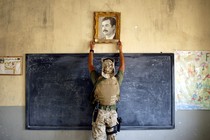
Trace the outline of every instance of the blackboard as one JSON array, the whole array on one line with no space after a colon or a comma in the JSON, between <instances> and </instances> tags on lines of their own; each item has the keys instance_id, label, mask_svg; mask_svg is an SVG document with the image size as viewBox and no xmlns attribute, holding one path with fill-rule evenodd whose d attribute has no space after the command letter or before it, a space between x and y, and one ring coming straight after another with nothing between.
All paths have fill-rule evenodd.
<instances>
[{"instance_id":1,"label":"blackboard","mask_svg":"<svg viewBox=\"0 0 210 140\"><path fill-rule=\"evenodd\" d=\"M87 130L91 130L91 120L93 108L92 104L90 102L90 94L93 86L90 80L87 64L88 60L88 54L26 54L26 129L56 129ZM124 78L121 88L121 99L118 105L118 111L119 115L123 120L121 130L146 129L171 129L175 127L174 108L174 54L170 53L163 53L141 54L133 53L135 54L124 54L125 58L126 66ZM94 54L94 63L98 72L101 72L101 57L111 57L115 59L117 70L119 66L119 54Z\"/></svg>"}]
</instances>

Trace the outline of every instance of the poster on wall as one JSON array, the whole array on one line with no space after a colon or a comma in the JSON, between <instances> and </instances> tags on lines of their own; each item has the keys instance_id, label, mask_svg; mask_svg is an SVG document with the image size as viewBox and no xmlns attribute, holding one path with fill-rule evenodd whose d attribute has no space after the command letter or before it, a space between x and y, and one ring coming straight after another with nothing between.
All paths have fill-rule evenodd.
<instances>
[{"instance_id":1,"label":"poster on wall","mask_svg":"<svg viewBox=\"0 0 210 140\"><path fill-rule=\"evenodd\" d=\"M22 57L20 56L0 56L0 75L21 75L22 73Z\"/></svg>"},{"instance_id":2,"label":"poster on wall","mask_svg":"<svg viewBox=\"0 0 210 140\"><path fill-rule=\"evenodd\" d=\"M176 109L181 110L210 110L210 51L177 51L175 54L175 83L176 105Z\"/></svg>"}]
</instances>

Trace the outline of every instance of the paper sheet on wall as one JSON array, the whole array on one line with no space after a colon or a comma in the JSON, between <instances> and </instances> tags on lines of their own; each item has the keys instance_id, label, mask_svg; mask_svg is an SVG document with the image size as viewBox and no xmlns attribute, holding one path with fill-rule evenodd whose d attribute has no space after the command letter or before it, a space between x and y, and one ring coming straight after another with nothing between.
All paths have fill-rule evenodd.
<instances>
[{"instance_id":1,"label":"paper sheet on wall","mask_svg":"<svg viewBox=\"0 0 210 140\"><path fill-rule=\"evenodd\" d=\"M204 110L209 110L210 108L210 51L177 51L175 54L175 81L176 109L183 110L197 110L195 109Z\"/></svg>"},{"instance_id":2,"label":"paper sheet on wall","mask_svg":"<svg viewBox=\"0 0 210 140\"><path fill-rule=\"evenodd\" d=\"M22 58L20 57L0 57L0 75L17 75L21 74L21 68Z\"/></svg>"}]
</instances>

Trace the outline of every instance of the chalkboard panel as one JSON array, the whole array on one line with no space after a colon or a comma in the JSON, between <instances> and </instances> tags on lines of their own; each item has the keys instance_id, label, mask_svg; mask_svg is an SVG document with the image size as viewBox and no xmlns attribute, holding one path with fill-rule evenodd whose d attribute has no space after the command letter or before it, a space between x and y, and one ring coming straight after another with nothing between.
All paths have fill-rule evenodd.
<instances>
[{"instance_id":1,"label":"chalkboard panel","mask_svg":"<svg viewBox=\"0 0 210 140\"><path fill-rule=\"evenodd\" d=\"M26 54L26 129L76 129L87 130L91 129L91 120L93 107L89 100L91 91L93 87L89 76L87 64L88 54ZM121 87L121 99L118 105L118 110L119 116L123 118L122 129L170 129L174 128L174 58L174 54L157 53L155 54L125 54L126 69L125 72L124 80ZM98 72L101 72L101 57L111 57L115 59L117 70L119 66L119 54L94 54L94 63Z\"/></svg>"}]
</instances>

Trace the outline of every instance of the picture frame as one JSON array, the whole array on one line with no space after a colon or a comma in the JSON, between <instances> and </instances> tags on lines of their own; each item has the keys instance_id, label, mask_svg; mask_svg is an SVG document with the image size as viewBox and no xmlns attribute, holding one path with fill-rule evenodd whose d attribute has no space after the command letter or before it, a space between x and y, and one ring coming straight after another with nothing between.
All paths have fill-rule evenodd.
<instances>
[{"instance_id":1,"label":"picture frame","mask_svg":"<svg viewBox=\"0 0 210 140\"><path fill-rule=\"evenodd\" d=\"M23 60L22 56L0 56L0 75L22 75L22 66L23 68L22 61Z\"/></svg>"},{"instance_id":2,"label":"picture frame","mask_svg":"<svg viewBox=\"0 0 210 140\"><path fill-rule=\"evenodd\" d=\"M94 41L97 43L114 43L119 41L120 39L120 25L121 13L119 12L94 12Z\"/></svg>"}]
</instances>

